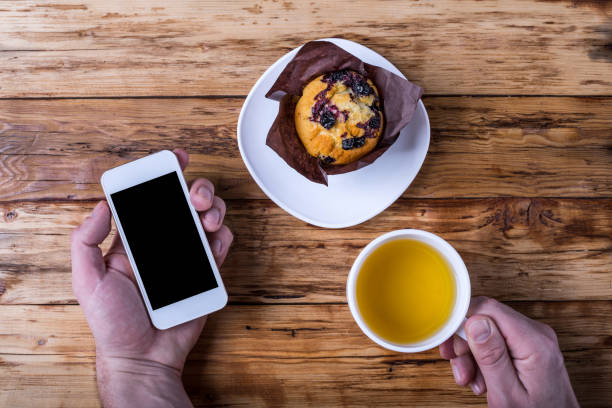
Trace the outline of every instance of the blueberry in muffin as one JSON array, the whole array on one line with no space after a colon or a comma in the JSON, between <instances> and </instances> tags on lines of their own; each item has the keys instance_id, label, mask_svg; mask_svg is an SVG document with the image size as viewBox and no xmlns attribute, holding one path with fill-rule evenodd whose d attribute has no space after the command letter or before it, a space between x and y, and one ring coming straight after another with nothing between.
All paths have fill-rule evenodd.
<instances>
[{"instance_id":1,"label":"blueberry in muffin","mask_svg":"<svg viewBox=\"0 0 612 408\"><path fill-rule=\"evenodd\" d=\"M295 109L295 125L299 137L309 154L318 158L324 165L338 165L351 163L374 149L382 133L384 119L382 113L378 91L372 81L353 71L341 70L322 75L309 82L304 89Z\"/></svg>"}]
</instances>

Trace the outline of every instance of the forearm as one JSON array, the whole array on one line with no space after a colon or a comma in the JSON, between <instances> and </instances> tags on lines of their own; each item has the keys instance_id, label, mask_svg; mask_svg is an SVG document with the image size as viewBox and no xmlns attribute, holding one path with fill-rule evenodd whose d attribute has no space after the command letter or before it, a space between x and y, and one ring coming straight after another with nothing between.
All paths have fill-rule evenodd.
<instances>
[{"instance_id":1,"label":"forearm","mask_svg":"<svg viewBox=\"0 0 612 408\"><path fill-rule=\"evenodd\" d=\"M192 407L192 404L184 389L181 379L181 374L175 369L147 360L101 357L99 356L96 361L97 381L100 396L103 406L107 408L124 407Z\"/></svg>"}]
</instances>

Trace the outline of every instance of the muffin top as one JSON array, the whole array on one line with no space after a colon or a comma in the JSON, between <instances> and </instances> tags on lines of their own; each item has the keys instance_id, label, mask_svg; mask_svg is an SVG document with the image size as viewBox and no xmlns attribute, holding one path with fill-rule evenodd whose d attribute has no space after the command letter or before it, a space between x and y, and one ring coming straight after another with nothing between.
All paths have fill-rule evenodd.
<instances>
[{"instance_id":1,"label":"muffin top","mask_svg":"<svg viewBox=\"0 0 612 408\"><path fill-rule=\"evenodd\" d=\"M318 158L324 164L338 165L350 163L360 158L372 150L377 144L383 129L383 118L378 91L372 81L353 71L341 70L322 75L309 82L304 89L295 109L295 124L298 135L309 154Z\"/></svg>"}]
</instances>

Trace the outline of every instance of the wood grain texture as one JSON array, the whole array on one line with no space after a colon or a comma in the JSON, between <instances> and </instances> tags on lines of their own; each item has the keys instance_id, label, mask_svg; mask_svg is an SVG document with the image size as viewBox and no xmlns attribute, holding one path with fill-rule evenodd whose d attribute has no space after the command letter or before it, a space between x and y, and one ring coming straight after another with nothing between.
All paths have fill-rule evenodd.
<instances>
[{"instance_id":1,"label":"wood grain texture","mask_svg":"<svg viewBox=\"0 0 612 408\"><path fill-rule=\"evenodd\" d=\"M440 359L437 349L412 355L391 352L378 347L364 336L353 321L346 305L279 305L257 306L233 305L211 317L187 364L184 377L187 388L196 404L273 406L286 405L370 405L397 406L416 399L423 405L483 404L485 399L472 396L455 386L448 363ZM77 394L86 396L85 405L92 403L95 395L94 368L94 344L79 306L12 306L2 305L3 324L0 330L0 350L0 389L7 390L29 389L36 397L50 389L54 401L61 401L67 406L78 406ZM612 378L611 327L605 323L612 310L611 301L587 302L511 302L510 306L531 317L550 324L557 331L561 348L564 353L572 381L580 401L587 406L597 406L596 402L612 397L611 391L607 385ZM59 394L56 390L70 388L74 393Z\"/></svg>"},{"instance_id":2,"label":"wood grain texture","mask_svg":"<svg viewBox=\"0 0 612 408\"><path fill-rule=\"evenodd\" d=\"M16 2L3 2L0 17L2 40L0 44L0 95L4 97L134 95L245 95L267 67L288 51L310 40L329 37L341 37L364 44L389 59L410 79L424 87L429 94L612 94L610 76L609 1L597 8L596 2L517 0L512 2L431 0L415 1L355 2L345 0L325 3L289 1L243 1L221 2L184 0L170 3L162 0L113 1L99 2L91 0L64 2L53 0L29 0Z\"/></svg>"},{"instance_id":3,"label":"wood grain texture","mask_svg":"<svg viewBox=\"0 0 612 408\"><path fill-rule=\"evenodd\" d=\"M226 222L234 232L235 240L222 271L232 302L263 303L300 303L345 302L345 283L350 266L361 249L371 240L383 232L403 228L419 228L434 232L451 242L463 257L470 273L474 293L510 300L610 299L612 295L612 199L542 199L497 198L493 199L450 199L440 200L400 199L382 214L357 227L335 230L313 227L292 217L268 200L229 200ZM19 304L75 303L70 284L69 232L84 219L96 203L70 203L22 202L0 205L0 288L0 304Z\"/></svg>"},{"instance_id":4,"label":"wood grain texture","mask_svg":"<svg viewBox=\"0 0 612 408\"><path fill-rule=\"evenodd\" d=\"M98 396L95 373L95 358L91 356L76 356L56 354L40 355L26 355L0 354L0 407L61 407L88 408L101 406Z\"/></svg>"},{"instance_id":5,"label":"wood grain texture","mask_svg":"<svg viewBox=\"0 0 612 408\"><path fill-rule=\"evenodd\" d=\"M362 247L381 233L398 228L420 228L440 234L458 249L470 270L473 293L496 297L530 317L550 324L556 331L576 394L583 407L608 407L612 398L612 267L612 102L611 1L578 0L517 0L512 2L432 0L321 3L271 0L220 2L193 0L166 1L23 0L0 2L0 406L98 407L93 339L71 289L69 234L103 196L98 179L105 169L162 149L182 147L192 154L186 178L209 177L228 204L227 222L237 237L222 271L230 296L230 306L211 317L186 366L183 380L195 406L484 406L487 400L455 386L449 366L434 350L411 355L394 353L375 346L357 329L346 304L345 285L348 270ZM301 43L322 37L340 37L359 42L384 55L410 79L425 88L432 135L428 156L417 178L398 201L379 216L356 227L339 230L320 229L294 219L268 200L249 175L236 148L236 121L246 93L270 64Z\"/></svg>"},{"instance_id":6,"label":"wood grain texture","mask_svg":"<svg viewBox=\"0 0 612 408\"><path fill-rule=\"evenodd\" d=\"M266 198L248 173L240 157L235 136L236 123L242 99L122 99L118 100L72 100L0 101L0 200L90 200L104 197L98 180L104 170L161 149L179 147L185 148L193 156L186 177L206 176L214 181L221 198ZM430 118L432 135L429 153L419 174L403 196L429 198L515 196L543 197L612 197L612 116L608 115L612 98L532 98L432 97L424 99Z\"/></svg>"}]
</instances>

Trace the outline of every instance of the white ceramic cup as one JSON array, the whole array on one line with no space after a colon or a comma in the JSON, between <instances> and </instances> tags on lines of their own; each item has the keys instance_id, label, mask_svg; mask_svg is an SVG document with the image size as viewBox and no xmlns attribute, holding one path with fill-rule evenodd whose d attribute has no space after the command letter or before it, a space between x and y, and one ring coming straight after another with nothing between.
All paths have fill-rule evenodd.
<instances>
[{"instance_id":1,"label":"white ceramic cup","mask_svg":"<svg viewBox=\"0 0 612 408\"><path fill-rule=\"evenodd\" d=\"M461 336L465 339L464 326L466 314L470 303L471 293L470 281L467 269L462 259L455 249L447 242L436 235L425 231L412 229L403 229L389 232L378 237L368 244L357 257L350 271L347 282L347 297L350 310L355 320L363 332L372 340L384 348L395 351L409 353L424 351L438 346L454 334ZM449 319L438 331L428 338L419 342L407 344L400 344L387 341L373 332L364 321L359 311L356 299L356 284L358 276L364 261L374 250L383 244L397 239L410 239L420 241L430 246L443 256L450 267L454 277L456 290L455 297L455 303Z\"/></svg>"}]
</instances>

